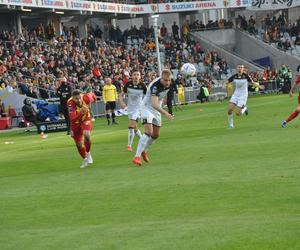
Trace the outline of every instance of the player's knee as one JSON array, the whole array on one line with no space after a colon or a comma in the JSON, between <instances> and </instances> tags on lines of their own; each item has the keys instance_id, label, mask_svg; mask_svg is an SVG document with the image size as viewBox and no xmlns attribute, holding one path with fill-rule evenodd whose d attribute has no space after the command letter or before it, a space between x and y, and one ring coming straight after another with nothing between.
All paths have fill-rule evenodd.
<instances>
[{"instance_id":1,"label":"player's knee","mask_svg":"<svg viewBox=\"0 0 300 250\"><path fill-rule=\"evenodd\" d=\"M296 109L297 112L300 113L300 107L299 105Z\"/></svg>"},{"instance_id":2,"label":"player's knee","mask_svg":"<svg viewBox=\"0 0 300 250\"><path fill-rule=\"evenodd\" d=\"M236 114L237 116L241 116L241 111L237 111Z\"/></svg>"},{"instance_id":3,"label":"player's knee","mask_svg":"<svg viewBox=\"0 0 300 250\"><path fill-rule=\"evenodd\" d=\"M146 131L143 133L149 137L152 137L152 132Z\"/></svg>"},{"instance_id":4,"label":"player's knee","mask_svg":"<svg viewBox=\"0 0 300 250\"><path fill-rule=\"evenodd\" d=\"M91 139L90 135L84 135L84 139L86 142L90 142L91 140Z\"/></svg>"},{"instance_id":5,"label":"player's knee","mask_svg":"<svg viewBox=\"0 0 300 250\"><path fill-rule=\"evenodd\" d=\"M154 139L155 140L159 138L160 135L158 134L153 135L151 136L153 140Z\"/></svg>"}]
</instances>

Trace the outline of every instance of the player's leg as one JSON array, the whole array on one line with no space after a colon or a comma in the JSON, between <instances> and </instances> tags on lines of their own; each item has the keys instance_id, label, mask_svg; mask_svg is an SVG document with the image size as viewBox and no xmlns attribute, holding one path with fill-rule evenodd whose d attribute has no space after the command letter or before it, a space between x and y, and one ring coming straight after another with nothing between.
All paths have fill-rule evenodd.
<instances>
[{"instance_id":1,"label":"player's leg","mask_svg":"<svg viewBox=\"0 0 300 250\"><path fill-rule=\"evenodd\" d=\"M298 104L298 105L294 112L292 112L288 118L282 122L282 127L285 128L287 124L288 123L297 117L300 112L300 104Z\"/></svg>"},{"instance_id":2,"label":"player's leg","mask_svg":"<svg viewBox=\"0 0 300 250\"><path fill-rule=\"evenodd\" d=\"M149 162L150 161L148 155L148 149L160 135L160 126L154 125L153 123L153 128L151 137L148 137L148 139L146 143L146 145L142 153L143 160L146 162Z\"/></svg>"},{"instance_id":3,"label":"player's leg","mask_svg":"<svg viewBox=\"0 0 300 250\"><path fill-rule=\"evenodd\" d=\"M83 130L81 126L77 126L73 128L71 128L71 138L72 136L74 140L78 151L82 158L83 158L83 162L80 168L84 168L87 167L88 163L86 148L83 142Z\"/></svg>"},{"instance_id":4,"label":"player's leg","mask_svg":"<svg viewBox=\"0 0 300 250\"><path fill-rule=\"evenodd\" d=\"M233 128L234 127L233 120L233 110L236 105L235 103L229 102L227 110L228 118L228 122L229 128Z\"/></svg>"},{"instance_id":5,"label":"player's leg","mask_svg":"<svg viewBox=\"0 0 300 250\"><path fill-rule=\"evenodd\" d=\"M138 136L136 137L141 138L142 134L138 127L137 126L138 122L140 118L140 111L138 111L134 113L132 117L132 120L134 120L136 125L134 129L135 136Z\"/></svg>"},{"instance_id":6,"label":"player's leg","mask_svg":"<svg viewBox=\"0 0 300 250\"><path fill-rule=\"evenodd\" d=\"M107 124L110 125L111 123L110 118L110 114L111 110L110 109L110 105L108 101L105 105L105 110L106 114Z\"/></svg>"},{"instance_id":7,"label":"player's leg","mask_svg":"<svg viewBox=\"0 0 300 250\"><path fill-rule=\"evenodd\" d=\"M240 115L244 115L242 114L248 115L248 109L246 105L248 96L246 95L241 95L238 99L237 107L240 107L241 108L239 116Z\"/></svg>"},{"instance_id":8,"label":"player's leg","mask_svg":"<svg viewBox=\"0 0 300 250\"><path fill-rule=\"evenodd\" d=\"M141 158L142 153L147 145L149 138L151 138L153 130L152 122L154 118L153 114L150 112L146 110L143 110L142 113L142 119L144 127L144 134L140 137L137 148L135 156L132 162L140 166L142 165Z\"/></svg>"},{"instance_id":9,"label":"player's leg","mask_svg":"<svg viewBox=\"0 0 300 250\"><path fill-rule=\"evenodd\" d=\"M236 109L236 114L237 116L241 116L242 114L243 107L241 107L237 106Z\"/></svg>"},{"instance_id":10,"label":"player's leg","mask_svg":"<svg viewBox=\"0 0 300 250\"><path fill-rule=\"evenodd\" d=\"M137 150L135 155L136 157L140 157L142 153L145 149L148 143L148 141L151 137L153 132L153 125L150 123L144 123L144 133L140 139L138 145Z\"/></svg>"},{"instance_id":11,"label":"player's leg","mask_svg":"<svg viewBox=\"0 0 300 250\"><path fill-rule=\"evenodd\" d=\"M90 120L83 125L83 134L85 149L86 147L87 157L88 163L91 164L93 163L93 160L90 152L91 150L92 141L91 139L92 123Z\"/></svg>"},{"instance_id":12,"label":"player's leg","mask_svg":"<svg viewBox=\"0 0 300 250\"><path fill-rule=\"evenodd\" d=\"M116 102L112 102L110 103L111 111L112 123L114 124L118 124L116 121L115 111L116 107Z\"/></svg>"},{"instance_id":13,"label":"player's leg","mask_svg":"<svg viewBox=\"0 0 300 250\"><path fill-rule=\"evenodd\" d=\"M137 128L137 124L136 119L135 121L131 115L129 115L129 119L128 134L128 140L127 151L131 152L132 150L132 145L135 135L135 131Z\"/></svg>"}]
</instances>

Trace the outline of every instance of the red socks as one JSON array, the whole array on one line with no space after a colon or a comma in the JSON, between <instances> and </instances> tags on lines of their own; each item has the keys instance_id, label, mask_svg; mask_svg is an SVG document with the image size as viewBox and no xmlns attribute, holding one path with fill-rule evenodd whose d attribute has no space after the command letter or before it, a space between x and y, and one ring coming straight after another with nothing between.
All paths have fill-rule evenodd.
<instances>
[{"instance_id":1,"label":"red socks","mask_svg":"<svg viewBox=\"0 0 300 250\"><path fill-rule=\"evenodd\" d=\"M80 148L77 148L79 153L84 160L86 158L87 150L86 152L86 147L84 146Z\"/></svg>"},{"instance_id":2,"label":"red socks","mask_svg":"<svg viewBox=\"0 0 300 250\"><path fill-rule=\"evenodd\" d=\"M289 122L298 116L299 112L297 111L295 111L292 113L291 114L286 121L287 122Z\"/></svg>"},{"instance_id":3,"label":"red socks","mask_svg":"<svg viewBox=\"0 0 300 250\"><path fill-rule=\"evenodd\" d=\"M90 152L90 150L92 142L90 140L89 142L85 141L84 143L86 151L86 152Z\"/></svg>"},{"instance_id":4,"label":"red socks","mask_svg":"<svg viewBox=\"0 0 300 250\"><path fill-rule=\"evenodd\" d=\"M87 155L87 152L90 152L91 144L92 144L91 142L87 142L85 141L83 146L80 148L77 147L79 153L83 159L85 159Z\"/></svg>"}]
</instances>

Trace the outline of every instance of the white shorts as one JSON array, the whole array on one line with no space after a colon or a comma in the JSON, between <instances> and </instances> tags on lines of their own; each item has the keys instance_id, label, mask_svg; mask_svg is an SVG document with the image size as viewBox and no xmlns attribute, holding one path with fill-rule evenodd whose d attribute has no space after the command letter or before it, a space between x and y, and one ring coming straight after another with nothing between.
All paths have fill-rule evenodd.
<instances>
[{"instance_id":1,"label":"white shorts","mask_svg":"<svg viewBox=\"0 0 300 250\"><path fill-rule=\"evenodd\" d=\"M143 124L148 123L148 124L152 124L158 127L161 127L162 124L161 119L161 115L160 113L156 113L152 112L149 110L144 108L141 112L141 117Z\"/></svg>"},{"instance_id":2,"label":"white shorts","mask_svg":"<svg viewBox=\"0 0 300 250\"><path fill-rule=\"evenodd\" d=\"M241 108L245 106L246 106L248 95L235 95L235 94L231 97L230 102L231 103L232 103L236 105L236 106Z\"/></svg>"},{"instance_id":3,"label":"white shorts","mask_svg":"<svg viewBox=\"0 0 300 250\"><path fill-rule=\"evenodd\" d=\"M140 111L135 111L137 112L128 113L128 118L129 120L133 120L138 121L138 118L139 120L141 113L140 115Z\"/></svg>"}]
</instances>

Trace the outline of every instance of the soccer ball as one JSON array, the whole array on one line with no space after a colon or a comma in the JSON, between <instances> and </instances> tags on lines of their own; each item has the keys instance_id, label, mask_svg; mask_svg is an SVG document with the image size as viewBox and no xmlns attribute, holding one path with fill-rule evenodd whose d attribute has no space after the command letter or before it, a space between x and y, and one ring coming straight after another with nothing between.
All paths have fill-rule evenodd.
<instances>
[{"instance_id":1,"label":"soccer ball","mask_svg":"<svg viewBox=\"0 0 300 250\"><path fill-rule=\"evenodd\" d=\"M186 77L190 77L195 75L196 73L196 69L194 65L190 63L186 63L184 64L183 64L180 71L183 76Z\"/></svg>"}]
</instances>

